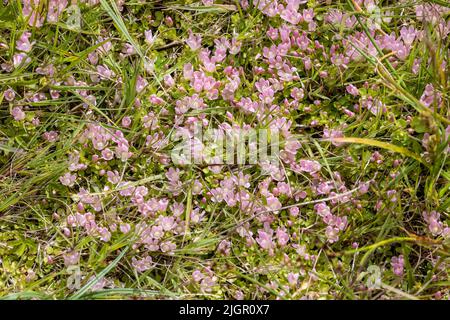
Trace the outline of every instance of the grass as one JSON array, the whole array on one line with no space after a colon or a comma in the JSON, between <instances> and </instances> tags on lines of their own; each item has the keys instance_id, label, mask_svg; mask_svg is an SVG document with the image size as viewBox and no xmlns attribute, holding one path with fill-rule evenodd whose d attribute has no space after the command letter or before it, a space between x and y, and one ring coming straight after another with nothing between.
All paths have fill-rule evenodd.
<instances>
[{"instance_id":1,"label":"grass","mask_svg":"<svg viewBox=\"0 0 450 320\"><path fill-rule=\"evenodd\" d=\"M0 105L0 299L8 299L254 299L448 299L450 183L449 138L450 122L448 52L450 40L434 23L416 16L417 5L439 5L438 21L448 21L448 4L444 1L379 2L380 12L390 14L374 32L370 25L371 11L359 1L309 1L299 9L313 9L316 30L303 21L294 27L278 15L269 18L252 0L248 8L240 1L219 1L209 6L197 1L125 1L122 7L113 1L101 0L96 6L81 4L81 28L71 28L67 8L61 14L57 22L34 26L22 12L23 1L11 0L0 9ZM286 131L300 143L293 161L312 160L322 167L316 173L297 168L278 156L288 191L257 164L224 164L218 173L211 165L176 165L167 160L176 142L169 138L181 127L188 130L194 121L204 122L204 127L235 126L267 129L284 120ZM214 52L223 37L242 46L205 74L220 82L218 98L211 100L207 89L197 92L185 75L187 62L197 71L207 69L198 53L186 44L190 30L202 37L201 46ZM96 124L116 140L125 139L132 157L104 161L89 132ZM401 26L410 26L423 33L414 39L404 60L397 57L380 38L393 33L399 44ZM280 36L269 38L268 29L289 25L299 33L291 33L292 49L271 63L267 58L271 47L281 44ZM238 106L242 98L262 101L257 82L271 78L270 88L282 83L271 102L252 113ZM91 212L99 228L105 227L111 237L104 242L100 232L70 225L67 220L77 213ZM333 215L348 221L334 242L317 208L326 203ZM24 31L31 32L30 62L8 69ZM167 198L167 208L145 215L136 198L124 195L129 188L146 188L145 200L155 207ZM177 228L164 231L154 250L146 234L152 233L162 218L174 218ZM216 202L212 194L243 175L249 186L233 185L234 198ZM191 108L180 116L177 101L198 94L206 103L206 108ZM333 10L341 10L354 26L324 21ZM333 50L346 56L351 50L360 56L340 66L332 61ZM221 94L236 76L240 79L231 102ZM423 215L438 212L441 232L432 232L432 226ZM68 288L73 266L80 270L80 287ZM169 142L154 148L146 141L161 133ZM115 73L111 80L100 78L97 65L104 65ZM261 245L261 232L273 232L271 250ZM60 177L69 172L77 175L74 185L62 185ZM77 151L84 169L68 170ZM422 96L431 83L436 96L431 104ZM403 257L402 274L396 273L392 258ZM180 179L172 183L168 175L169 169L179 169ZM25 112L25 119L15 120L12 115L14 106ZM109 182L106 172L116 170L120 184ZM146 29L157 35L154 44L144 40ZM296 100L291 94L292 88L302 89L304 97ZM380 284L377 288L369 285L375 269ZM38 69L53 64L54 74L44 74ZM289 138L286 133L278 145L283 151ZM136 90L139 79L146 79L145 90ZM280 202L280 207L270 207L271 194ZM345 87L355 85L358 93L352 96ZM283 229L289 234L287 244L280 240ZM49 1L41 2L40 11L45 15ZM67 262L71 253L80 254L76 262ZM336 130L337 136L325 136L324 129ZM119 144L110 139L107 146L115 151ZM9 102L6 90L12 89L16 97ZM87 190L92 201L82 199L82 189ZM167 85L167 75L174 77L175 86ZM155 127L144 125L153 114ZM302 33L310 39L302 50ZM58 133L54 140L43 137L50 132ZM150 103L154 94L164 102ZM379 102L384 111L372 112ZM364 40L348 42L350 35ZM417 73L411 70L421 58ZM130 232L120 231L128 223ZM122 125L128 116L132 124ZM328 186L331 192L317 191ZM176 202L183 205L177 214ZM110 51L100 51L111 43Z\"/></svg>"}]
</instances>

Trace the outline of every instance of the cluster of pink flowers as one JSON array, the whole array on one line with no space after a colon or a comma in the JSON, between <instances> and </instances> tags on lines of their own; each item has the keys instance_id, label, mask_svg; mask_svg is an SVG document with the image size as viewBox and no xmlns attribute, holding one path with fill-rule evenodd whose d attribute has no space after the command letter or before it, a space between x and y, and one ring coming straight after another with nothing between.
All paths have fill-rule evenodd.
<instances>
[{"instance_id":1,"label":"cluster of pink flowers","mask_svg":"<svg viewBox=\"0 0 450 320\"><path fill-rule=\"evenodd\" d=\"M403 160L393 159L382 149L367 151L368 146L359 147L341 142L346 135L391 140L409 149L409 136L414 138L414 149L421 148L420 157L431 156L438 140L450 152L450 126L413 129L423 120L388 91L367 59L381 60L392 71L405 73L404 82L426 79L414 94L425 108L444 114L446 94L444 87L422 72L430 66L444 72L447 66L446 48L436 48L437 59L419 56L427 36L423 22L429 23L445 40L450 33L450 22L444 20L449 9L433 4L420 4L409 10L413 24L393 16L391 9L379 11L380 1L354 0L349 4L364 12L357 17L367 28L361 28L354 12L345 12L340 3L325 12L310 2L302 0L260 0L252 2L259 20L262 12L265 20L250 30L244 29L231 17L229 29L210 35L197 28L203 24L193 24L186 28L175 15L169 16L166 11L137 20L128 37L120 38L114 29L98 28L99 33L89 38L89 33L82 34L91 49L59 59L44 59L36 52L45 38L42 31L53 28L67 15L69 0L50 0L44 10L39 10L40 0L22 0L22 12L26 23L7 49L1 72L13 74L26 70L33 76L31 90L12 83L4 87L3 96L10 115L5 122L20 139L31 131L43 150L61 147L70 135L66 166L45 191L66 199L66 207L55 204L51 211L57 228L76 244L81 238L112 246L118 239L129 238L133 241L126 258L136 272L160 272L190 245L202 247L201 237L210 237L215 241L214 252L232 265L236 251L243 261L251 255L254 271L265 275L266 288L256 287L255 293L269 296L269 289L279 292L278 298L299 293L302 286L317 281L316 270L324 245L337 250L364 245L361 239L354 239L349 226L359 226L360 221L376 224L370 213L379 214L403 205L410 193L391 181L404 178ZM207 294L220 292L223 264L191 259L185 285ZM250 155L233 152L221 157L221 142L243 141L256 131L269 131L266 154L250 163ZM450 234L444 212L426 211L422 215L427 226L422 229L436 237L448 238ZM84 249L64 249L62 256L65 267L77 265L86 257ZM390 260L393 273L400 278L404 271L404 257L400 255ZM66 125L57 117L52 117L60 102L69 106ZM181 140L194 159L180 153L176 162L173 153ZM252 155L259 153L260 142L250 141L242 147ZM240 0L235 10L244 16L250 4L247 0ZM81 7L99 4L98 0L78 1ZM130 10L122 16L125 24L134 13ZM212 136L202 140L199 134L211 130ZM121 13L128 4L119 0L117 6ZM244 298L242 291L233 289L235 298ZM214 0L202 0L204 6L215 6ZM392 20L396 21L396 28L383 29ZM281 272L267 272L269 264L278 268ZM74 121L79 121L79 131L74 132ZM73 64L72 55L82 57Z\"/></svg>"},{"instance_id":2,"label":"cluster of pink flowers","mask_svg":"<svg viewBox=\"0 0 450 320\"><path fill-rule=\"evenodd\" d=\"M440 221L440 215L439 213L435 211L430 211L432 212L423 212L422 216L425 221L428 225L428 228L432 235L437 236L441 235L446 238L450 237L450 228L445 224Z\"/></svg>"},{"instance_id":3,"label":"cluster of pink flowers","mask_svg":"<svg viewBox=\"0 0 450 320\"><path fill-rule=\"evenodd\" d=\"M28 19L28 24L33 27L42 27L45 21L48 23L57 23L62 13L68 5L68 0L49 0L47 10L47 15L42 14L39 9L40 7L40 0L22 0L22 13L25 18Z\"/></svg>"},{"instance_id":4,"label":"cluster of pink flowers","mask_svg":"<svg viewBox=\"0 0 450 320\"><path fill-rule=\"evenodd\" d=\"M404 271L404 259L403 255L399 255L398 257L392 257L391 262L391 264L394 274L398 276L402 276Z\"/></svg>"},{"instance_id":5,"label":"cluster of pink flowers","mask_svg":"<svg viewBox=\"0 0 450 320\"><path fill-rule=\"evenodd\" d=\"M332 214L330 209L327 205L323 203L319 203L314 206L316 213L322 218L323 222L327 224L327 226L325 234L329 242L333 243L339 240L339 236L340 232L346 229L348 221L347 216L339 217Z\"/></svg>"},{"instance_id":6,"label":"cluster of pink flowers","mask_svg":"<svg viewBox=\"0 0 450 320\"><path fill-rule=\"evenodd\" d=\"M199 284L201 290L206 293L210 293L217 284L218 278L211 269L207 267L202 270L195 270L192 274L192 278L195 282Z\"/></svg>"}]
</instances>

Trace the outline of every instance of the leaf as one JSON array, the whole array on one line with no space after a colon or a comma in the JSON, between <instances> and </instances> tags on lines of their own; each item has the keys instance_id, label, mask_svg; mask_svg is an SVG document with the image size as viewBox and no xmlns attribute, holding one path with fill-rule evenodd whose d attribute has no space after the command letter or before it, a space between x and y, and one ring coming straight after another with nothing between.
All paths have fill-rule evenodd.
<instances>
[{"instance_id":1,"label":"leaf","mask_svg":"<svg viewBox=\"0 0 450 320\"><path fill-rule=\"evenodd\" d=\"M71 296L70 295L69 300L77 300L83 297L83 295L87 293L90 288L91 288L99 281L110 271L116 266L123 257L128 250L130 246L127 246L112 263L111 263L104 269L93 279L90 281Z\"/></svg>"},{"instance_id":2,"label":"leaf","mask_svg":"<svg viewBox=\"0 0 450 320\"><path fill-rule=\"evenodd\" d=\"M423 118L418 117L414 117L411 123L411 126L416 132L421 133L427 132L427 129L429 129L426 123Z\"/></svg>"},{"instance_id":3,"label":"leaf","mask_svg":"<svg viewBox=\"0 0 450 320\"><path fill-rule=\"evenodd\" d=\"M382 148L394 152L399 153L407 157L414 159L428 167L429 166L420 156L413 152L405 148L389 143L367 138L345 137L340 138L324 139L324 140L336 142L341 143L353 143L367 145Z\"/></svg>"},{"instance_id":4,"label":"leaf","mask_svg":"<svg viewBox=\"0 0 450 320\"><path fill-rule=\"evenodd\" d=\"M126 26L114 1L112 1L110 6L107 0L100 0L102 6L105 10L110 16L113 20L116 27L122 34L130 43L141 57L142 58L144 58L144 55L140 47L134 39L130 34L127 29Z\"/></svg>"}]
</instances>

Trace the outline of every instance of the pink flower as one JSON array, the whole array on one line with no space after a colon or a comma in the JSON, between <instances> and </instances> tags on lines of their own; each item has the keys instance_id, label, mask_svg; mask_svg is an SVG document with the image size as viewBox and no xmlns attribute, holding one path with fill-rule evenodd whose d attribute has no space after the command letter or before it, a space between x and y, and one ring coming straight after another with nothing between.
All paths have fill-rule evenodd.
<instances>
[{"instance_id":1,"label":"pink flower","mask_svg":"<svg viewBox=\"0 0 450 320\"><path fill-rule=\"evenodd\" d=\"M290 272L287 277L288 281L291 286L296 286L298 282L299 276L299 274L298 273L294 273Z\"/></svg>"},{"instance_id":2,"label":"pink flower","mask_svg":"<svg viewBox=\"0 0 450 320\"><path fill-rule=\"evenodd\" d=\"M110 232L107 228L103 227L104 228L98 228L98 232L101 240L104 242L106 242L110 241L111 237L111 233Z\"/></svg>"},{"instance_id":3,"label":"pink flower","mask_svg":"<svg viewBox=\"0 0 450 320\"><path fill-rule=\"evenodd\" d=\"M28 57L27 54L23 53L18 53L13 56L13 64L15 68L16 68L23 65L27 64L31 62L31 58Z\"/></svg>"},{"instance_id":4,"label":"pink flower","mask_svg":"<svg viewBox=\"0 0 450 320\"><path fill-rule=\"evenodd\" d=\"M31 51L32 47L32 45L34 44L30 43L29 38L31 36L31 32L27 32L29 31L25 32L24 32L16 42L16 49L20 51L28 52Z\"/></svg>"},{"instance_id":5,"label":"pink flower","mask_svg":"<svg viewBox=\"0 0 450 320\"><path fill-rule=\"evenodd\" d=\"M341 130L331 129L325 128L323 132L323 138L325 139L329 139L332 143L332 144L336 146L340 146L344 143L334 141L335 138L341 138L345 136Z\"/></svg>"},{"instance_id":6,"label":"pink flower","mask_svg":"<svg viewBox=\"0 0 450 320\"><path fill-rule=\"evenodd\" d=\"M13 108L12 107L11 114L16 121L20 121L24 120L26 116L24 111L21 109L23 108L18 106Z\"/></svg>"},{"instance_id":7,"label":"pink flower","mask_svg":"<svg viewBox=\"0 0 450 320\"><path fill-rule=\"evenodd\" d=\"M77 177L76 175L73 175L68 172L59 178L59 179L61 183L62 184L66 186L71 187L73 186Z\"/></svg>"},{"instance_id":8,"label":"pink flower","mask_svg":"<svg viewBox=\"0 0 450 320\"><path fill-rule=\"evenodd\" d=\"M329 214L331 214L330 208L324 203L319 203L315 205L314 208L316 212L319 216L324 217Z\"/></svg>"},{"instance_id":9,"label":"pink flower","mask_svg":"<svg viewBox=\"0 0 450 320\"><path fill-rule=\"evenodd\" d=\"M130 117L129 116L125 116L124 119L123 117L121 123L123 127L128 128L131 124L132 121Z\"/></svg>"},{"instance_id":10,"label":"pink flower","mask_svg":"<svg viewBox=\"0 0 450 320\"><path fill-rule=\"evenodd\" d=\"M156 35L153 35L152 31L150 30L146 30L145 32L144 30L145 38L145 42L150 45L154 45L152 44L154 43L156 39Z\"/></svg>"},{"instance_id":11,"label":"pink flower","mask_svg":"<svg viewBox=\"0 0 450 320\"><path fill-rule=\"evenodd\" d=\"M71 251L73 252L69 252L63 255L64 263L66 267L78 264L80 256L80 254L79 252Z\"/></svg>"},{"instance_id":12,"label":"pink flower","mask_svg":"<svg viewBox=\"0 0 450 320\"><path fill-rule=\"evenodd\" d=\"M136 259L134 256L132 259L132 265L138 272L142 272L141 273L153 268L155 265L152 260L151 256L145 256L147 257L140 259Z\"/></svg>"},{"instance_id":13,"label":"pink flower","mask_svg":"<svg viewBox=\"0 0 450 320\"><path fill-rule=\"evenodd\" d=\"M95 50L94 52L89 53L88 56L88 60L92 65L96 65L98 62L98 55Z\"/></svg>"},{"instance_id":14,"label":"pink flower","mask_svg":"<svg viewBox=\"0 0 450 320\"><path fill-rule=\"evenodd\" d=\"M423 93L420 100L426 107L431 107L435 104L439 107L441 106L442 102L442 94L436 90L432 84L427 84Z\"/></svg>"},{"instance_id":15,"label":"pink flower","mask_svg":"<svg viewBox=\"0 0 450 320\"><path fill-rule=\"evenodd\" d=\"M59 17L63 11L67 6L68 2L67 0L49 0L48 5L47 22L51 23L55 23L59 21Z\"/></svg>"},{"instance_id":16,"label":"pink flower","mask_svg":"<svg viewBox=\"0 0 450 320\"><path fill-rule=\"evenodd\" d=\"M392 257L391 261L391 265L393 269L394 274L398 276L402 276L403 275L404 265L404 259L403 255L399 255L398 257Z\"/></svg>"},{"instance_id":17,"label":"pink flower","mask_svg":"<svg viewBox=\"0 0 450 320\"><path fill-rule=\"evenodd\" d=\"M183 67L183 77L187 80L191 80L193 77L194 70L192 64L190 63L185 63Z\"/></svg>"},{"instance_id":18,"label":"pink flower","mask_svg":"<svg viewBox=\"0 0 450 320\"><path fill-rule=\"evenodd\" d=\"M241 48L242 42L236 39L237 38L232 38L231 45L229 49L230 54L235 55L240 52Z\"/></svg>"},{"instance_id":19,"label":"pink flower","mask_svg":"<svg viewBox=\"0 0 450 320\"><path fill-rule=\"evenodd\" d=\"M389 190L386 192L388 199L392 202L397 202L397 191L395 190Z\"/></svg>"},{"instance_id":20,"label":"pink flower","mask_svg":"<svg viewBox=\"0 0 450 320\"><path fill-rule=\"evenodd\" d=\"M58 140L59 135L58 134L56 131L47 131L42 134L42 137L49 142L56 142L54 141Z\"/></svg>"},{"instance_id":21,"label":"pink flower","mask_svg":"<svg viewBox=\"0 0 450 320\"><path fill-rule=\"evenodd\" d=\"M118 171L116 170L112 171L107 171L107 179L110 183L115 184L119 183L120 179L120 175Z\"/></svg>"},{"instance_id":22,"label":"pink flower","mask_svg":"<svg viewBox=\"0 0 450 320\"><path fill-rule=\"evenodd\" d=\"M425 212L424 211L422 215L426 223L427 222L428 223L428 227L431 233L435 236L436 236L440 235L443 231L444 227L441 221L440 220L440 215L439 213L435 211L431 211L430 213Z\"/></svg>"},{"instance_id":23,"label":"pink flower","mask_svg":"<svg viewBox=\"0 0 450 320\"><path fill-rule=\"evenodd\" d=\"M165 75L163 79L164 83L167 87L173 87L175 84L175 80L173 78L170 74L166 74L168 75Z\"/></svg>"},{"instance_id":24,"label":"pink flower","mask_svg":"<svg viewBox=\"0 0 450 320\"><path fill-rule=\"evenodd\" d=\"M186 41L187 45L191 48L191 50L195 51L201 48L201 43L202 39L200 35L194 35L192 31L190 29L189 31L189 37Z\"/></svg>"},{"instance_id":25,"label":"pink flower","mask_svg":"<svg viewBox=\"0 0 450 320\"><path fill-rule=\"evenodd\" d=\"M192 273L192 277L195 282L200 282L204 277L203 273L199 270L196 270Z\"/></svg>"},{"instance_id":26,"label":"pink flower","mask_svg":"<svg viewBox=\"0 0 450 320\"><path fill-rule=\"evenodd\" d=\"M416 58L413 63L412 69L410 70L414 73L413 74L417 75L420 69L421 64L421 60L420 58Z\"/></svg>"},{"instance_id":27,"label":"pink flower","mask_svg":"<svg viewBox=\"0 0 450 320\"><path fill-rule=\"evenodd\" d=\"M413 43L415 39L417 34L417 30L412 26L406 27L407 26L403 26L400 31L400 34L402 39L405 44L405 45L409 46Z\"/></svg>"},{"instance_id":28,"label":"pink flower","mask_svg":"<svg viewBox=\"0 0 450 320\"><path fill-rule=\"evenodd\" d=\"M157 96L154 94L152 94L149 98L149 100L152 104L157 105L161 105L165 103L165 101L161 98Z\"/></svg>"},{"instance_id":29,"label":"pink flower","mask_svg":"<svg viewBox=\"0 0 450 320\"><path fill-rule=\"evenodd\" d=\"M270 195L270 196L266 198L267 204L267 208L272 211L277 211L281 209L282 207L282 205L278 199L272 195Z\"/></svg>"},{"instance_id":30,"label":"pink flower","mask_svg":"<svg viewBox=\"0 0 450 320\"><path fill-rule=\"evenodd\" d=\"M173 252L176 248L176 244L171 241L165 241L161 243L160 246L161 251L165 253L173 253Z\"/></svg>"},{"instance_id":31,"label":"pink flower","mask_svg":"<svg viewBox=\"0 0 450 320\"><path fill-rule=\"evenodd\" d=\"M119 143L116 148L115 151L117 157L123 161L125 161L129 159L132 155L132 152L129 151L129 149L128 145L123 143Z\"/></svg>"},{"instance_id":32,"label":"pink flower","mask_svg":"<svg viewBox=\"0 0 450 320\"><path fill-rule=\"evenodd\" d=\"M301 88L294 87L291 91L290 96L297 101L299 101L303 99L304 97L304 90Z\"/></svg>"},{"instance_id":33,"label":"pink flower","mask_svg":"<svg viewBox=\"0 0 450 320\"><path fill-rule=\"evenodd\" d=\"M163 229L165 231L169 231L173 229L176 225L174 217L170 217L160 216L158 219L158 221L160 225Z\"/></svg>"},{"instance_id":34,"label":"pink flower","mask_svg":"<svg viewBox=\"0 0 450 320\"><path fill-rule=\"evenodd\" d=\"M126 223L122 224L120 224L119 228L121 232L125 234L129 232L131 229L131 228L130 224Z\"/></svg>"},{"instance_id":35,"label":"pink flower","mask_svg":"<svg viewBox=\"0 0 450 320\"><path fill-rule=\"evenodd\" d=\"M320 163L314 160L300 160L300 169L305 172L311 173L315 173L321 170L321 166Z\"/></svg>"},{"instance_id":36,"label":"pink flower","mask_svg":"<svg viewBox=\"0 0 450 320\"><path fill-rule=\"evenodd\" d=\"M303 20L308 23L312 22L314 17L314 13L313 9L304 9L302 13L303 16Z\"/></svg>"},{"instance_id":37,"label":"pink flower","mask_svg":"<svg viewBox=\"0 0 450 320\"><path fill-rule=\"evenodd\" d=\"M100 43L104 42L97 50L101 53L104 54L108 53L112 48L112 44L111 41L109 41L103 42L107 39L105 39L102 37L98 37L97 44Z\"/></svg>"},{"instance_id":38,"label":"pink flower","mask_svg":"<svg viewBox=\"0 0 450 320\"><path fill-rule=\"evenodd\" d=\"M333 243L338 241L339 239L339 229L331 226L328 226L326 229L325 233L327 238L328 242Z\"/></svg>"},{"instance_id":39,"label":"pink flower","mask_svg":"<svg viewBox=\"0 0 450 320\"><path fill-rule=\"evenodd\" d=\"M6 100L10 102L14 100L15 96L15 91L10 88L5 91L4 92L4 97Z\"/></svg>"},{"instance_id":40,"label":"pink flower","mask_svg":"<svg viewBox=\"0 0 450 320\"><path fill-rule=\"evenodd\" d=\"M113 151L108 148L104 148L106 149L102 150L102 158L107 161L112 160L114 156L114 155Z\"/></svg>"},{"instance_id":41,"label":"pink flower","mask_svg":"<svg viewBox=\"0 0 450 320\"><path fill-rule=\"evenodd\" d=\"M148 84L148 81L141 76L139 75L136 80L136 91L137 93L141 93L145 88Z\"/></svg>"},{"instance_id":42,"label":"pink flower","mask_svg":"<svg viewBox=\"0 0 450 320\"><path fill-rule=\"evenodd\" d=\"M350 94L354 96L358 96L359 95L359 91L358 90L354 85L350 84L346 86L346 91Z\"/></svg>"},{"instance_id":43,"label":"pink flower","mask_svg":"<svg viewBox=\"0 0 450 320\"><path fill-rule=\"evenodd\" d=\"M110 79L115 76L115 73L111 70L105 65L100 65L96 67L98 73L102 79Z\"/></svg>"},{"instance_id":44,"label":"pink flower","mask_svg":"<svg viewBox=\"0 0 450 320\"><path fill-rule=\"evenodd\" d=\"M281 12L280 17L284 20L292 24L296 25L302 20L302 16L300 13L293 9L286 7L286 9L285 9Z\"/></svg>"},{"instance_id":45,"label":"pink flower","mask_svg":"<svg viewBox=\"0 0 450 320\"><path fill-rule=\"evenodd\" d=\"M260 246L262 248L266 250L273 250L274 246L275 246L272 240L272 234L264 231L262 230L258 230L258 237L255 239L256 241Z\"/></svg>"},{"instance_id":46,"label":"pink flower","mask_svg":"<svg viewBox=\"0 0 450 320\"><path fill-rule=\"evenodd\" d=\"M287 233L285 228L281 228L279 227L276 231L276 236L278 243L281 247L283 247L288 243L289 239L289 234Z\"/></svg>"}]
</instances>

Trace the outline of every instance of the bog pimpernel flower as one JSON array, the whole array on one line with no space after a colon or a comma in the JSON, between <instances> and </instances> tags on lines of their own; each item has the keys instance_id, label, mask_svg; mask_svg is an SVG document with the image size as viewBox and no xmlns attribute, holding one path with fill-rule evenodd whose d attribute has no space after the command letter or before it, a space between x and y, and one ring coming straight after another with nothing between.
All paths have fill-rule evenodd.
<instances>
[{"instance_id":1,"label":"bog pimpernel flower","mask_svg":"<svg viewBox=\"0 0 450 320\"><path fill-rule=\"evenodd\" d=\"M88 297L110 297L111 292L131 290L138 297L154 291L156 297L223 299L361 299L410 297L444 299L450 294L446 285L445 248L450 236L448 202L450 131L448 100L448 69L449 7L427 1L388 3L372 0L328 2L295 0L183 1L148 3L55 0L22 0L20 8L9 0L7 9L20 15L11 28L0 27L0 105L0 152L0 215L15 217L4 221L0 238L0 295L25 291L44 292L52 298L64 298L73 294L73 281L85 285L111 264L107 276L90 288ZM373 289L371 280L381 285Z\"/></svg>"}]
</instances>

